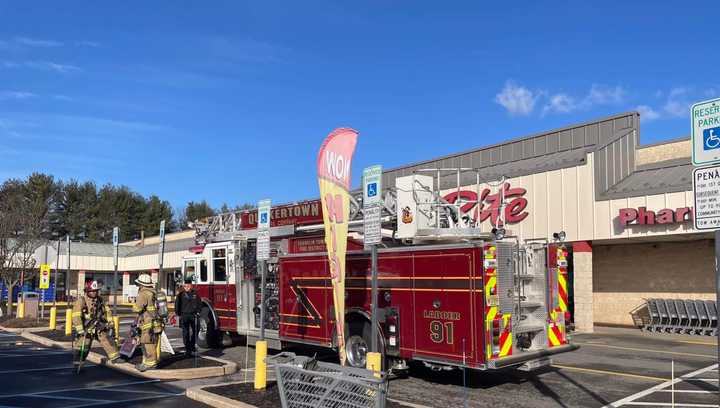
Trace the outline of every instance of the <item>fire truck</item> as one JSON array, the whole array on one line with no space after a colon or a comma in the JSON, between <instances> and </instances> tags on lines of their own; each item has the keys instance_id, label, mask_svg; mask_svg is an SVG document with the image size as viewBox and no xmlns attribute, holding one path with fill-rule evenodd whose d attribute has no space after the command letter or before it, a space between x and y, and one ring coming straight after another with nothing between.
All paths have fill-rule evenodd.
<instances>
[{"instance_id":1,"label":"fire truck","mask_svg":"<svg viewBox=\"0 0 720 408\"><path fill-rule=\"evenodd\" d=\"M551 243L546 239L521 240L503 228L502 213L490 231L478 224L473 214L464 212L470 202L448 186L449 179L456 179L458 193L461 174L475 169L452 169L458 177L443 175L451 169L432 169L437 175L426 175L422 170L395 180L395 187L386 190L382 216L383 243L378 251L378 340L386 370L404 370L410 360L420 361L434 369L464 367L483 370L513 367L529 370L550 363L550 356L575 349L565 332L568 313L567 290L567 247L558 239ZM337 348L332 286L323 233L321 201L315 199L271 208L271 257L267 269L265 292L265 335L272 348L280 349L291 343L332 348ZM183 275L193 277L203 302L198 340L203 347L218 346L225 332L238 333L251 344L259 338L261 285L255 254L257 212L242 211L223 214L196 222L196 244L183 262ZM363 243L362 193L352 195L345 282L346 300L345 332L347 363L362 368L371 340L371 258Z\"/></svg>"}]
</instances>

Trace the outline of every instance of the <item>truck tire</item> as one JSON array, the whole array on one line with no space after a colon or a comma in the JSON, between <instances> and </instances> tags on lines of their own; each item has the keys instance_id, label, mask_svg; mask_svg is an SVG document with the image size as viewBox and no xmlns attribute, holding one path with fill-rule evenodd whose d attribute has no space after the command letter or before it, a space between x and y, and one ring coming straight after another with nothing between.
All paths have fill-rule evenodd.
<instances>
[{"instance_id":1,"label":"truck tire","mask_svg":"<svg viewBox=\"0 0 720 408\"><path fill-rule=\"evenodd\" d=\"M371 325L363 319L351 319L346 324L346 346L347 364L353 367L360 368L366 368L367 361L366 354L370 351L371 345ZM385 364L384 359L384 353L382 349L382 342L378 338L378 344L380 345L383 356L381 360L384 369Z\"/></svg>"},{"instance_id":2,"label":"truck tire","mask_svg":"<svg viewBox=\"0 0 720 408\"><path fill-rule=\"evenodd\" d=\"M201 347L208 349L213 348L218 348L220 345L220 333L215 326L209 308L206 307L201 310L199 321L197 344Z\"/></svg>"}]
</instances>

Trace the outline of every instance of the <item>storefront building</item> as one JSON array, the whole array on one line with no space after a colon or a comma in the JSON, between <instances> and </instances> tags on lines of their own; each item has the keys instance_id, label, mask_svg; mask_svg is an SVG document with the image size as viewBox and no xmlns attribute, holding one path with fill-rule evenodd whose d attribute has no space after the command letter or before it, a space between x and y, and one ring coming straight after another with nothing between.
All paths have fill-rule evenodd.
<instances>
[{"instance_id":1,"label":"storefront building","mask_svg":"<svg viewBox=\"0 0 720 408\"><path fill-rule=\"evenodd\" d=\"M443 173L439 183L448 202L462 199L481 202L464 205L463 209L474 217L486 231L501 222L508 232L523 240L552 239L553 233L564 231L570 250L570 308L577 331L591 331L594 325L632 325L631 311L643 303L644 298L714 299L713 235L693 230L690 143L688 138L652 145L640 146L639 113L629 112L518 139L499 144L384 171L383 186L393 187L395 178L430 168L456 169L460 167L479 169L480 184L474 172L461 173L459 190L456 172ZM133 300L133 281L141 273L149 273L169 295L175 294L174 275L180 269L183 256L190 255L189 248L194 245L193 230L167 235L163 274L158 272L158 238L154 237L121 245L119 269L122 280L112 285L122 289L123 301ZM73 244L71 248L71 271L67 285L73 296L90 277L112 282L112 246L99 244ZM60 272L66 269L64 242L60 252Z\"/></svg>"}]
</instances>

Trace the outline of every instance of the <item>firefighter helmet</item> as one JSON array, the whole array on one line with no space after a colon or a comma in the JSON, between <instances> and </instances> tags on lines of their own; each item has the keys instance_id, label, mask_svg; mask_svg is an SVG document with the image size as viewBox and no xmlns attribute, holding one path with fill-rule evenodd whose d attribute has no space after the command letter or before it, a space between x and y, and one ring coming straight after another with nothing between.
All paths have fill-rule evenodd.
<instances>
[{"instance_id":1,"label":"firefighter helmet","mask_svg":"<svg viewBox=\"0 0 720 408\"><path fill-rule=\"evenodd\" d=\"M154 282L153 284L152 279L149 274L141 274L135 281L138 285L148 287L154 286Z\"/></svg>"},{"instance_id":2,"label":"firefighter helmet","mask_svg":"<svg viewBox=\"0 0 720 408\"><path fill-rule=\"evenodd\" d=\"M85 292L96 291L98 291L100 288L100 284L95 280L90 281L86 282L85 287Z\"/></svg>"}]
</instances>

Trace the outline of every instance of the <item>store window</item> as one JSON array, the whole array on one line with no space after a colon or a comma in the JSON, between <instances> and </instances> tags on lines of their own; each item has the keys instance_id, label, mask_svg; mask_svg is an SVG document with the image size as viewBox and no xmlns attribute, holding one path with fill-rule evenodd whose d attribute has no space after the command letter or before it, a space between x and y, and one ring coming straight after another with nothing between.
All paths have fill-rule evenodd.
<instances>
[{"instance_id":1,"label":"store window","mask_svg":"<svg viewBox=\"0 0 720 408\"><path fill-rule=\"evenodd\" d=\"M227 267L226 250L223 248L212 250L212 256L214 279L215 282L225 282L227 279Z\"/></svg>"}]
</instances>

